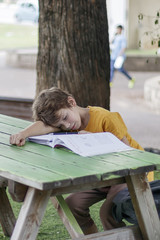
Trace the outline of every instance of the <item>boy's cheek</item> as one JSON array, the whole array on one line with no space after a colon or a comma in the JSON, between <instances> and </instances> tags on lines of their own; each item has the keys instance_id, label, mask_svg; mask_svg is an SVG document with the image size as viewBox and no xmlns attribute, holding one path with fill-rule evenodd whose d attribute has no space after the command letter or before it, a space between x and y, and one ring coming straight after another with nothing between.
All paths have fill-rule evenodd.
<instances>
[{"instance_id":1,"label":"boy's cheek","mask_svg":"<svg viewBox=\"0 0 160 240\"><path fill-rule=\"evenodd\" d=\"M67 128L65 126L61 126L61 130L63 131L67 131Z\"/></svg>"}]
</instances>

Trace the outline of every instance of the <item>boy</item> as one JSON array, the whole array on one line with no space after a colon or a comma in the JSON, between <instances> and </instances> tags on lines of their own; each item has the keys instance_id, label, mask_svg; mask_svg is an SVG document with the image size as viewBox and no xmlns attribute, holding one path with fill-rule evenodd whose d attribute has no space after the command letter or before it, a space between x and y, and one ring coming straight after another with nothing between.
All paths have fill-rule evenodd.
<instances>
[{"instance_id":1,"label":"boy","mask_svg":"<svg viewBox=\"0 0 160 240\"><path fill-rule=\"evenodd\" d=\"M31 125L17 134L10 136L10 143L20 146L24 145L27 137L44 134L51 132L66 131L78 131L79 133L94 132L110 132L113 134L126 144L131 146L131 147L143 150L143 148L130 136L124 123L119 113L111 112L99 107L90 107L84 108L77 105L75 100L72 95L55 87L42 91L34 102L33 105L33 115L36 122ZM113 197L127 185L125 184L121 184L110 187L106 187L99 189L95 189L88 191L81 192L70 195L66 200L70 208L82 229L85 234L90 234L98 231L96 226L89 213L89 207L95 203L100 201L106 199L103 204L100 210L100 216L104 229L111 229L124 224L122 223L118 223L113 219L111 211Z\"/></svg>"}]
</instances>

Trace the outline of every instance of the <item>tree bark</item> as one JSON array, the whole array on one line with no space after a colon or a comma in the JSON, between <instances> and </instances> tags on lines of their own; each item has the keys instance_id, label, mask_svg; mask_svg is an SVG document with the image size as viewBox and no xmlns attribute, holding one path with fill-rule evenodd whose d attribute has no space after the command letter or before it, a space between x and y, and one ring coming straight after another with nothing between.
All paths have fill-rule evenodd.
<instances>
[{"instance_id":1,"label":"tree bark","mask_svg":"<svg viewBox=\"0 0 160 240\"><path fill-rule=\"evenodd\" d=\"M109 53L108 27L106 5L106 0L57 0L41 0L39 3L39 44L37 64L37 82L36 93L38 94L41 90L55 86L59 87L66 90L74 96L78 105L85 107L89 105L101 106L105 108L109 109L109 98L110 94L109 85L110 60Z\"/></svg>"}]
</instances>

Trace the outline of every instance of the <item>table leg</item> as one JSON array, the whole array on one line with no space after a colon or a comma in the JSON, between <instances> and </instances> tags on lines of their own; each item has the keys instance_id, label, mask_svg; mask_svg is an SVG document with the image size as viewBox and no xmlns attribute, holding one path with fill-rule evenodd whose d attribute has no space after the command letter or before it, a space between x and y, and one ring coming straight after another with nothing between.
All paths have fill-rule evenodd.
<instances>
[{"instance_id":1,"label":"table leg","mask_svg":"<svg viewBox=\"0 0 160 240\"><path fill-rule=\"evenodd\" d=\"M160 238L160 222L155 204L152 193L150 187L150 186L146 178L146 174L139 174L135 175L131 175L126 177L126 180L131 197L133 205L135 210L139 225L140 228L144 239L147 240L159 240Z\"/></svg>"},{"instance_id":2,"label":"table leg","mask_svg":"<svg viewBox=\"0 0 160 240\"><path fill-rule=\"evenodd\" d=\"M72 239L74 238L74 239L76 238L84 235L80 227L72 213L64 199L63 196L58 196L54 197L51 197L51 200L59 215L62 220L62 221L66 228Z\"/></svg>"},{"instance_id":3,"label":"table leg","mask_svg":"<svg viewBox=\"0 0 160 240\"><path fill-rule=\"evenodd\" d=\"M12 235L11 240L32 240L36 239L36 238L38 231L40 225L51 194L51 191L41 191L30 187L27 193L19 215Z\"/></svg>"},{"instance_id":4,"label":"table leg","mask_svg":"<svg viewBox=\"0 0 160 240\"><path fill-rule=\"evenodd\" d=\"M6 189L4 188L0 188L0 221L3 231L6 236L11 236L16 222L16 218L15 217L11 206L7 195L6 193Z\"/></svg>"}]
</instances>

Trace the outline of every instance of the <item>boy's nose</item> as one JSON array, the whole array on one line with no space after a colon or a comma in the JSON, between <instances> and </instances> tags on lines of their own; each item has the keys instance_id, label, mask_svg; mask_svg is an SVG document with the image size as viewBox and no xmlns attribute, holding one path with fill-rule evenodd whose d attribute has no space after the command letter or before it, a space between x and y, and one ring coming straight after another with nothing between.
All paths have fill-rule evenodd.
<instances>
[{"instance_id":1,"label":"boy's nose","mask_svg":"<svg viewBox=\"0 0 160 240\"><path fill-rule=\"evenodd\" d=\"M65 128L68 129L69 129L70 125L70 123L66 123L68 122L64 123Z\"/></svg>"}]
</instances>

